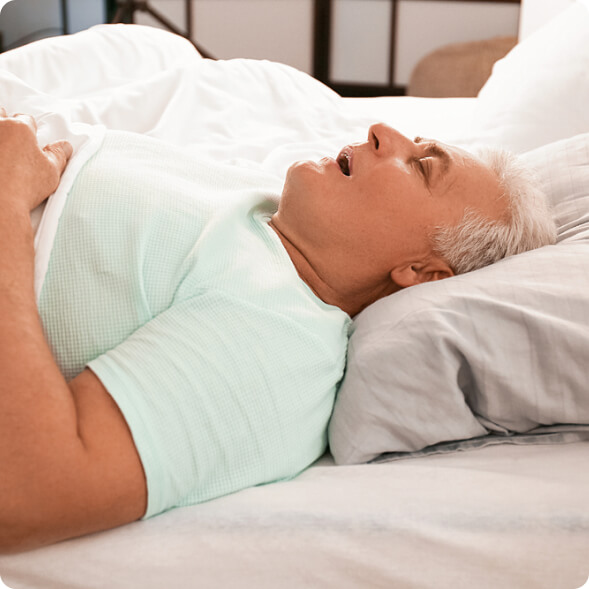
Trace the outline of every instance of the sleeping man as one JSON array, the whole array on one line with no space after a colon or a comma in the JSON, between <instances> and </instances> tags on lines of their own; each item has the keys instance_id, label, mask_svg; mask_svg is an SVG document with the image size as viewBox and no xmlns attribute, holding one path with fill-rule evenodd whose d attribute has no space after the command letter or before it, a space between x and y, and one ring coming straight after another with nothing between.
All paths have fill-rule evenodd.
<instances>
[{"instance_id":1,"label":"sleeping man","mask_svg":"<svg viewBox=\"0 0 589 589\"><path fill-rule=\"evenodd\" d=\"M73 148L65 141L38 148L34 118L0 111L0 353L0 551L17 551L113 527L177 507L191 505L255 485L292 478L319 457L326 449L326 428L344 368L350 319L372 302L407 287L461 273L554 241L554 226L542 196L521 169L505 155L490 152L479 158L434 140L408 139L384 124L371 125L366 141L344 147L337 158L297 162L289 170L279 199L273 183L251 170L199 161L178 148L134 133L107 132L102 145L77 175L60 218L39 300L33 294L34 238L29 213L56 189Z\"/></svg>"}]
</instances>

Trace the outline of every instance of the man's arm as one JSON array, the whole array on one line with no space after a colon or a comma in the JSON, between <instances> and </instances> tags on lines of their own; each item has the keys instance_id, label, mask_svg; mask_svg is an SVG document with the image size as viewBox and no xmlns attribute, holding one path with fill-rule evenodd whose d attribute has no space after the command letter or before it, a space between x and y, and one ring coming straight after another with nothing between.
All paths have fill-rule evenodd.
<instances>
[{"instance_id":1,"label":"man's arm","mask_svg":"<svg viewBox=\"0 0 589 589\"><path fill-rule=\"evenodd\" d=\"M33 283L34 263L33 234L28 213L56 189L72 148L65 141L39 150L36 140L36 126L32 118L21 115L10 117L0 108L0 552L13 552L120 525L140 518L146 510L147 494L143 469L129 430L121 412L96 376L87 369L68 384L62 376L45 339L36 306Z\"/></svg>"}]
</instances>

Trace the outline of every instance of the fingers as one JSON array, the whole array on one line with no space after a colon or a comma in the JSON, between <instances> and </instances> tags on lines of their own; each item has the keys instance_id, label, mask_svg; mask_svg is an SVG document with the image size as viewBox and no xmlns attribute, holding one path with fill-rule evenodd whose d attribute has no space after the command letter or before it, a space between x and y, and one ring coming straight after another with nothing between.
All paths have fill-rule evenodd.
<instances>
[{"instance_id":1,"label":"fingers","mask_svg":"<svg viewBox=\"0 0 589 589\"><path fill-rule=\"evenodd\" d=\"M28 126L36 135L37 132L37 125L36 121L34 117L30 115L21 113L17 113L13 115L14 119L22 122Z\"/></svg>"},{"instance_id":2,"label":"fingers","mask_svg":"<svg viewBox=\"0 0 589 589\"><path fill-rule=\"evenodd\" d=\"M19 121L27 125L35 134L37 131L37 123L34 117L30 115L22 113L16 113L12 116L8 115L4 107L0 107L0 118L7 119L11 119Z\"/></svg>"},{"instance_id":3,"label":"fingers","mask_svg":"<svg viewBox=\"0 0 589 589\"><path fill-rule=\"evenodd\" d=\"M73 148L69 142L64 140L51 143L44 147L42 151L52 168L58 173L58 178L62 174L73 152ZM0 119L11 119L20 122L27 126L35 136L37 133L37 123L34 117L30 115L22 113L16 113L12 116L8 115L4 107L0 107Z\"/></svg>"},{"instance_id":4,"label":"fingers","mask_svg":"<svg viewBox=\"0 0 589 589\"><path fill-rule=\"evenodd\" d=\"M48 145L43 148L43 151L50 162L55 168L61 176L73 152L72 145L67 141L59 141Z\"/></svg>"}]
</instances>

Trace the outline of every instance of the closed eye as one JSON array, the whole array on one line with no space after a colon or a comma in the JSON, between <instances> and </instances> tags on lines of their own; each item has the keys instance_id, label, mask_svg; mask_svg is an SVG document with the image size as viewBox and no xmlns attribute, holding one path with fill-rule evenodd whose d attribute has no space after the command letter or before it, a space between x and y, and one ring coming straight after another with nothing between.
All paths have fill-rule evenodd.
<instances>
[{"instance_id":1,"label":"closed eye","mask_svg":"<svg viewBox=\"0 0 589 589\"><path fill-rule=\"evenodd\" d=\"M428 187L432 169L431 157L426 157L424 158L419 158L415 160L417 165L418 171Z\"/></svg>"},{"instance_id":2,"label":"closed eye","mask_svg":"<svg viewBox=\"0 0 589 589\"><path fill-rule=\"evenodd\" d=\"M419 159L421 171L423 170L424 179L428 182L428 187L433 173L433 167L432 158L436 158L440 163L439 170L436 170L436 183L442 180L444 176L448 171L451 163L451 158L447 150L440 145L432 141L428 141L421 137L415 137L414 142L418 144L423 144L424 155L425 156ZM427 164L423 163L425 159L428 163Z\"/></svg>"},{"instance_id":3,"label":"closed eye","mask_svg":"<svg viewBox=\"0 0 589 589\"><path fill-rule=\"evenodd\" d=\"M426 157L428 158L422 158L418 161L420 161L420 165L426 176L429 177L431 172L432 162L432 158L430 157Z\"/></svg>"}]
</instances>

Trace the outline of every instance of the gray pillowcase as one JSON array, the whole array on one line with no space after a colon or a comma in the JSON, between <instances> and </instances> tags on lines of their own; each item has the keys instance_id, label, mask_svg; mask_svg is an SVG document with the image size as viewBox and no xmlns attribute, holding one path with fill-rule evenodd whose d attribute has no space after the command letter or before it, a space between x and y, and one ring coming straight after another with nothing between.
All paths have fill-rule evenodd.
<instances>
[{"instance_id":1,"label":"gray pillowcase","mask_svg":"<svg viewBox=\"0 0 589 589\"><path fill-rule=\"evenodd\" d=\"M349 347L346 373L339 391L329 429L330 448L337 464L368 462L384 453L414 452L438 443L496 434L524 433L554 424L589 424L589 133L544 146L522 156L526 162L537 169L542 184L551 199L559 229L559 243L519 255L477 271L437 282L416 286L376 302L356 317Z\"/></svg>"}]
</instances>

